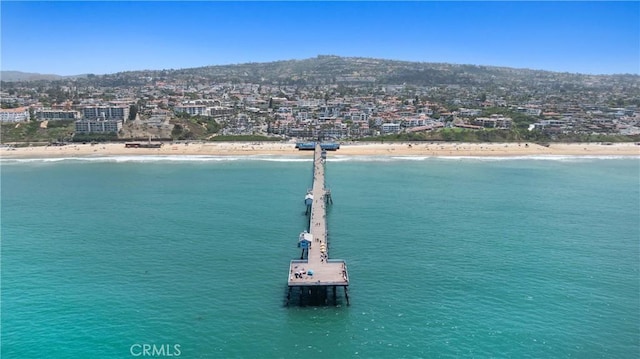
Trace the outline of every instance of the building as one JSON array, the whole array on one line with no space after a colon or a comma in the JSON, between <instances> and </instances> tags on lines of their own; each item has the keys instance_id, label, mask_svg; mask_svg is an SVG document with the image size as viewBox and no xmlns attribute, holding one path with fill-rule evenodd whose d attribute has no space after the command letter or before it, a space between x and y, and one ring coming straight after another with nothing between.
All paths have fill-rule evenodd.
<instances>
[{"instance_id":1,"label":"building","mask_svg":"<svg viewBox=\"0 0 640 359\"><path fill-rule=\"evenodd\" d=\"M542 111L541 109L529 107L518 107L516 110L521 113L532 116L537 116L541 115Z\"/></svg>"},{"instance_id":2,"label":"building","mask_svg":"<svg viewBox=\"0 0 640 359\"><path fill-rule=\"evenodd\" d=\"M552 119L548 120L542 120L529 126L529 131L534 130L544 130L548 128L564 128L566 125L566 121L562 120Z\"/></svg>"},{"instance_id":3,"label":"building","mask_svg":"<svg viewBox=\"0 0 640 359\"><path fill-rule=\"evenodd\" d=\"M174 111L176 114L181 113L186 113L192 116L197 115L207 115L207 107L204 105L178 105L174 107Z\"/></svg>"},{"instance_id":4,"label":"building","mask_svg":"<svg viewBox=\"0 0 640 359\"><path fill-rule=\"evenodd\" d=\"M25 104L25 100L23 98L19 98L14 96L9 96L7 93L3 92L1 93L0 94L0 103L4 104L19 105L23 105Z\"/></svg>"},{"instance_id":5,"label":"building","mask_svg":"<svg viewBox=\"0 0 640 359\"><path fill-rule=\"evenodd\" d=\"M83 108L83 118L86 120L115 120L126 121L129 115L129 108L125 106L92 106Z\"/></svg>"},{"instance_id":6,"label":"building","mask_svg":"<svg viewBox=\"0 0 640 359\"><path fill-rule=\"evenodd\" d=\"M406 118L404 119L403 120L403 124L407 127L418 127L425 126L428 119L424 118Z\"/></svg>"},{"instance_id":7,"label":"building","mask_svg":"<svg viewBox=\"0 0 640 359\"><path fill-rule=\"evenodd\" d=\"M385 123L381 125L382 133L385 134L392 133L396 133L400 132L400 124L398 123Z\"/></svg>"},{"instance_id":8,"label":"building","mask_svg":"<svg viewBox=\"0 0 640 359\"><path fill-rule=\"evenodd\" d=\"M79 118L79 111L52 110L54 109L44 109L36 111L36 116L39 121L43 121L66 120L75 120Z\"/></svg>"},{"instance_id":9,"label":"building","mask_svg":"<svg viewBox=\"0 0 640 359\"><path fill-rule=\"evenodd\" d=\"M214 106L210 108L209 109L210 115L212 116L229 115L233 113L233 109L231 108L220 106Z\"/></svg>"},{"instance_id":10,"label":"building","mask_svg":"<svg viewBox=\"0 0 640 359\"><path fill-rule=\"evenodd\" d=\"M0 122L19 122L28 121L30 118L29 110L28 107L18 107L20 108L6 109L0 109Z\"/></svg>"},{"instance_id":11,"label":"building","mask_svg":"<svg viewBox=\"0 0 640 359\"><path fill-rule=\"evenodd\" d=\"M346 127L338 126L334 126L336 127L322 129L320 132L323 137L326 138L340 139L346 136L348 131Z\"/></svg>"},{"instance_id":12,"label":"building","mask_svg":"<svg viewBox=\"0 0 640 359\"><path fill-rule=\"evenodd\" d=\"M471 121L471 125L480 126L486 128L511 129L512 124L512 119L507 117L503 117L498 115L492 115L490 118L482 117L477 118Z\"/></svg>"},{"instance_id":13,"label":"building","mask_svg":"<svg viewBox=\"0 0 640 359\"><path fill-rule=\"evenodd\" d=\"M121 130L123 125L123 121L119 120L93 120L83 119L75 122L75 132L80 134L97 133L116 133Z\"/></svg>"},{"instance_id":14,"label":"building","mask_svg":"<svg viewBox=\"0 0 640 359\"><path fill-rule=\"evenodd\" d=\"M482 110L478 109L473 109L461 108L458 110L458 114L459 116L468 117L478 116L480 115Z\"/></svg>"},{"instance_id":15,"label":"building","mask_svg":"<svg viewBox=\"0 0 640 359\"><path fill-rule=\"evenodd\" d=\"M368 121L369 117L369 116L367 113L363 112L353 112L349 114L349 119L352 121Z\"/></svg>"}]
</instances>

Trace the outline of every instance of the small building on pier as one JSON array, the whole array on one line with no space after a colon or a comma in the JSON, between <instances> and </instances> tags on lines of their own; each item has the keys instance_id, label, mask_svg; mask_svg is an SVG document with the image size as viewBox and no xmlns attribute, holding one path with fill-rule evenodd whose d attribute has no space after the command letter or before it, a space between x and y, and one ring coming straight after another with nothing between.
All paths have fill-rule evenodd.
<instances>
[{"instance_id":1,"label":"small building on pier","mask_svg":"<svg viewBox=\"0 0 640 359\"><path fill-rule=\"evenodd\" d=\"M325 166L326 150L318 143L313 143L314 148L313 185L305 197L306 213L309 217L309 229L300 234L297 245L302 249L300 259L292 260L290 264L287 283L288 287L287 302L288 304L295 288L298 292L301 306L303 303L324 305L329 301L328 291L331 287L333 294L333 302L337 304L337 287L343 287L347 304L349 304L348 288L349 279L346 261L338 259L329 259L328 235L326 225L326 205L332 203L330 199L330 192L325 186Z\"/></svg>"}]
</instances>

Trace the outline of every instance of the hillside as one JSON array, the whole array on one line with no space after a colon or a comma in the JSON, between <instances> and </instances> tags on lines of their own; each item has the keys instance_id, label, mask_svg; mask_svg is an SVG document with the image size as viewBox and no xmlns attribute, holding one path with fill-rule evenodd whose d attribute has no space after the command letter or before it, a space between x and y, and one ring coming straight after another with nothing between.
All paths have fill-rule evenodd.
<instances>
[{"instance_id":1,"label":"hillside","mask_svg":"<svg viewBox=\"0 0 640 359\"><path fill-rule=\"evenodd\" d=\"M421 86L460 85L471 85L487 87L508 85L543 86L561 82L565 85L592 85L612 81L621 84L637 85L640 79L639 75L588 75L502 67L414 62L367 58L323 55L309 59L217 66L208 66L196 68L173 70L121 73L135 75L146 74L150 76L181 78L187 80L195 80L199 78L221 82L256 83L268 83L284 85L362 84L403 84Z\"/></svg>"},{"instance_id":2,"label":"hillside","mask_svg":"<svg viewBox=\"0 0 640 359\"><path fill-rule=\"evenodd\" d=\"M343 57L328 55L321 55L311 59L209 66L181 69L130 71L106 75L90 75L82 80L92 85L109 87L146 85L150 79L157 81L168 81L181 80L191 83L222 82L309 86L333 84L358 85L391 85L440 86L444 85L477 86L489 89L502 86L546 87L565 86L569 89L573 86L582 86L606 88L613 85L637 87L640 82L640 76L624 74L620 75L588 75L502 67L414 62L354 57ZM25 74L13 71L9 72L2 71L2 81L22 81L44 79L52 80L64 78L54 75Z\"/></svg>"},{"instance_id":3,"label":"hillside","mask_svg":"<svg viewBox=\"0 0 640 359\"><path fill-rule=\"evenodd\" d=\"M18 71L0 71L0 80L9 82L22 81L52 80L58 80L63 78L63 76L56 75L50 74L30 73Z\"/></svg>"}]
</instances>

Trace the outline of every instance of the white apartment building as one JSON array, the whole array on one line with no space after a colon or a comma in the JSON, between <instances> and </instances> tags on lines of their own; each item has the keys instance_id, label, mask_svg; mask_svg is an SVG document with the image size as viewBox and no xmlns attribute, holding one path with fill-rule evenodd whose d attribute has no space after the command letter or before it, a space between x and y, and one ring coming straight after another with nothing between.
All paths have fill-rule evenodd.
<instances>
[{"instance_id":1,"label":"white apartment building","mask_svg":"<svg viewBox=\"0 0 640 359\"><path fill-rule=\"evenodd\" d=\"M36 116L39 121L43 121L66 120L74 120L79 118L79 111L71 111L48 109L42 109L37 111L36 112Z\"/></svg>"},{"instance_id":2,"label":"white apartment building","mask_svg":"<svg viewBox=\"0 0 640 359\"><path fill-rule=\"evenodd\" d=\"M382 133L386 134L389 133L396 133L400 132L400 124L398 123L385 123L381 125L382 131Z\"/></svg>"},{"instance_id":3,"label":"white apartment building","mask_svg":"<svg viewBox=\"0 0 640 359\"><path fill-rule=\"evenodd\" d=\"M18 107L20 108L6 109L0 109L0 122L19 122L28 121L30 117L29 115L29 111L28 107Z\"/></svg>"},{"instance_id":4,"label":"white apartment building","mask_svg":"<svg viewBox=\"0 0 640 359\"><path fill-rule=\"evenodd\" d=\"M93 120L83 119L75 122L75 129L76 133L86 134L91 133L116 133L121 130L123 125L123 121L119 120Z\"/></svg>"},{"instance_id":5,"label":"white apartment building","mask_svg":"<svg viewBox=\"0 0 640 359\"><path fill-rule=\"evenodd\" d=\"M129 115L129 108L125 106L91 106L83 108L83 118L89 120L95 120L99 119L106 120L117 120L126 121Z\"/></svg>"},{"instance_id":6,"label":"white apartment building","mask_svg":"<svg viewBox=\"0 0 640 359\"><path fill-rule=\"evenodd\" d=\"M512 125L512 118L504 117L496 115L492 115L490 118L482 117L477 118L471 121L472 125L480 126L486 128L510 129Z\"/></svg>"},{"instance_id":7,"label":"white apartment building","mask_svg":"<svg viewBox=\"0 0 640 359\"><path fill-rule=\"evenodd\" d=\"M406 127L414 127L425 126L427 121L427 119L425 118L406 118L402 120L404 121L403 122Z\"/></svg>"},{"instance_id":8,"label":"white apartment building","mask_svg":"<svg viewBox=\"0 0 640 359\"><path fill-rule=\"evenodd\" d=\"M197 115L206 115L208 114L207 107L204 105L178 105L174 107L174 111L176 114L181 113L186 113L192 116Z\"/></svg>"}]
</instances>

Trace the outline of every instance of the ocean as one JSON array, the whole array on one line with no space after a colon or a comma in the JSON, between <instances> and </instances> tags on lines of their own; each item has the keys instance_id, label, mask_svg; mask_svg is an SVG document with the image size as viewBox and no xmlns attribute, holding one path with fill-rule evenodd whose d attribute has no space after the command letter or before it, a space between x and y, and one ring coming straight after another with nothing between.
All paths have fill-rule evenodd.
<instances>
[{"instance_id":1,"label":"ocean","mask_svg":"<svg viewBox=\"0 0 640 359\"><path fill-rule=\"evenodd\" d=\"M312 180L312 158L264 157L114 157L75 159L1 160L1 357L6 358L121 358L150 357L223 358L637 358L640 352L640 164L638 158L590 157L464 158L345 157L330 152L325 175L334 201L327 214L331 243L330 257L348 261L350 306L338 290L338 306L284 306L289 260L298 257L297 237L306 226L304 195Z\"/></svg>"}]
</instances>

